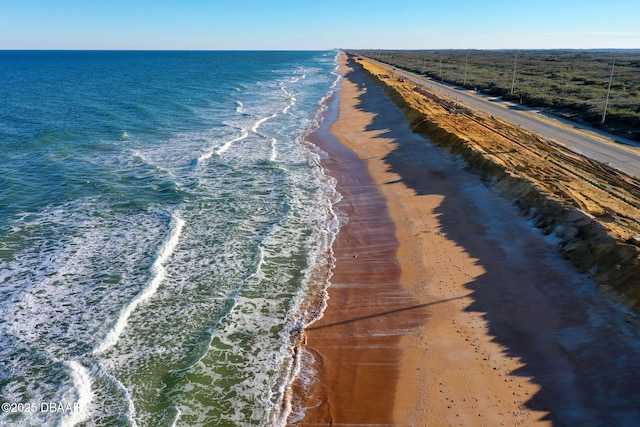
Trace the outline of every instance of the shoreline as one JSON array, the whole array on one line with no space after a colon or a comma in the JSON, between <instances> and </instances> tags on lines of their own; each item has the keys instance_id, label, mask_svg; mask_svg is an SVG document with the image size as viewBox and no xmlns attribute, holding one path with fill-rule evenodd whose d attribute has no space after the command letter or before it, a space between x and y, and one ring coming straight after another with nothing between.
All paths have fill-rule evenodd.
<instances>
[{"instance_id":1,"label":"shoreline","mask_svg":"<svg viewBox=\"0 0 640 427\"><path fill-rule=\"evenodd\" d=\"M626 334L620 312L605 302L590 280L575 273L557 252L556 244L518 216L515 207L482 184L478 177L463 170L460 161L451 159L409 128L403 114L382 89L347 62L343 54L340 69L342 74L337 121L314 136L314 143L330 155L321 164L336 181L343 198L337 205L349 218L334 242L335 263L325 315L305 332L307 346L301 349L302 368L293 388L296 404L288 425L515 425L548 425L562 423L585 425L623 425L640 420L639 397L633 391L640 378L633 368L640 363L640 344Z\"/></svg>"},{"instance_id":2,"label":"shoreline","mask_svg":"<svg viewBox=\"0 0 640 427\"><path fill-rule=\"evenodd\" d=\"M308 141L321 148L329 156L320 162L327 173L336 180L336 189L342 199L333 206L347 220L342 223L334 241L333 250L334 265L328 290L328 306L321 318L317 320L305 331L307 346L300 349L301 372L292 387L294 395L303 400L294 403L290 424L296 425L296 414L305 413L303 422L324 423L334 419L355 419L360 423L392 423L393 412L389 406L378 405L378 401L388 402L393 400L394 385L397 381L398 334L389 334L389 328L397 328L395 322L382 319L381 313L398 311L415 303L399 285L399 267L395 256L398 246L393 223L386 212L386 202L370 178L365 165L354 153L338 141L330 130L337 118L340 96L337 92L328 102L329 110L324 118L324 124L308 137ZM379 388L372 402L366 380L374 373L353 372L348 365L353 363L373 368ZM361 296L364 288L369 294L371 304L361 302L351 304ZM350 347L357 347L360 351L351 355L343 352ZM345 381L355 386L349 389L338 386ZM325 362L345 359L347 364ZM388 366L390 369L380 371L379 366ZM318 387L317 378L323 378L322 384ZM390 303L384 302L390 296L394 300ZM362 401L370 401L371 405L363 405ZM307 344L311 337L313 346ZM314 372L311 379L308 372Z\"/></svg>"}]
</instances>

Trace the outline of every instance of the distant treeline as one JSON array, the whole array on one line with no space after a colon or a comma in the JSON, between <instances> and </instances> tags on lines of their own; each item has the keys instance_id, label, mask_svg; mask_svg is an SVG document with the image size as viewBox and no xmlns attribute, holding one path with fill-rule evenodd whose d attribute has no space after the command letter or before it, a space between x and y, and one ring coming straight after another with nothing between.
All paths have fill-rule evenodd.
<instances>
[{"instance_id":1,"label":"distant treeline","mask_svg":"<svg viewBox=\"0 0 640 427\"><path fill-rule=\"evenodd\" d=\"M640 50L431 50L409 51L375 50L348 51L353 54L365 55L405 70L425 75L432 78L533 107L542 107L555 114L596 127L627 138L640 141ZM604 125L602 121L606 96L609 85L614 57L615 63Z\"/></svg>"}]
</instances>

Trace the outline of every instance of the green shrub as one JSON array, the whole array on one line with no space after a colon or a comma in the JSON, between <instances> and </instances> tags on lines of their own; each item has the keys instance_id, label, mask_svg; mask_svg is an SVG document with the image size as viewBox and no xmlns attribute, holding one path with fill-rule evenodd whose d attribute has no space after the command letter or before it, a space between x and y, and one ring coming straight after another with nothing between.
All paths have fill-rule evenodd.
<instances>
[{"instance_id":1,"label":"green shrub","mask_svg":"<svg viewBox=\"0 0 640 427\"><path fill-rule=\"evenodd\" d=\"M611 63L614 55L616 59L610 96L610 104L604 128L614 133L640 141L640 78L640 50L597 51L593 50L518 50L515 87L512 95L513 68L516 51L444 50L422 50L418 51L360 51L355 53L373 57L389 64L456 85L479 90L486 94L536 107L547 108L559 114L596 125L601 121L611 69Z\"/></svg>"}]
</instances>

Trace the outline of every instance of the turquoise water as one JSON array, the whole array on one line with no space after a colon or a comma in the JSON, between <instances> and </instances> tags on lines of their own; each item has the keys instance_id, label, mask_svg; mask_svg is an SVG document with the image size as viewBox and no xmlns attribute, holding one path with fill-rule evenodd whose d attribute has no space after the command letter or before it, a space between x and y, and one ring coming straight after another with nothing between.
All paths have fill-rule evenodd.
<instances>
[{"instance_id":1,"label":"turquoise water","mask_svg":"<svg viewBox=\"0 0 640 427\"><path fill-rule=\"evenodd\" d=\"M0 414L0 425L217 425L281 425L288 410L286 387L295 371L294 348L299 331L318 309L305 306L325 285L336 221L331 207L335 187L317 163L321 152L303 140L320 119L323 102L336 85L334 52L4 52L0 52L0 402L14 405ZM46 410L49 403L66 405L71 410Z\"/></svg>"}]
</instances>

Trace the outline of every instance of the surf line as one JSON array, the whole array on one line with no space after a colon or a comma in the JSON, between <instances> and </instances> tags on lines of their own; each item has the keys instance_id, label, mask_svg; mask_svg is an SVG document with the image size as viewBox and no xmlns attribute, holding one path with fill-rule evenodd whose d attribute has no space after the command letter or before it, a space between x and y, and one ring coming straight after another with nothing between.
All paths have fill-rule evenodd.
<instances>
[{"instance_id":1,"label":"surf line","mask_svg":"<svg viewBox=\"0 0 640 427\"><path fill-rule=\"evenodd\" d=\"M242 141L249 137L250 133L251 132L261 136L266 137L264 135L258 132L258 128L265 122L277 116L277 114L273 114L262 118L256 121L252 127L250 131L244 128L242 128L240 136L232 139L226 142L218 148L202 155L198 158L197 162L200 163L207 160L213 156L214 154L219 156L228 151L234 143ZM236 102L242 107L242 102L238 101Z\"/></svg>"},{"instance_id":2,"label":"surf line","mask_svg":"<svg viewBox=\"0 0 640 427\"><path fill-rule=\"evenodd\" d=\"M91 382L89 370L75 360L64 361L64 365L69 369L76 393L76 399L77 411L74 406L74 410L68 418L64 419L61 424L62 427L71 427L83 422L89 418L89 408L93 398L93 393L91 389Z\"/></svg>"},{"instance_id":3,"label":"surf line","mask_svg":"<svg viewBox=\"0 0 640 427\"><path fill-rule=\"evenodd\" d=\"M168 237L163 244L159 254L151 268L153 276L147 287L134 298L121 312L117 322L104 339L92 352L93 355L100 355L115 345L126 326L129 318L138 305L149 300L156 292L166 275L165 263L169 259L178 243L183 227L185 223L175 212L172 216L172 222L171 231Z\"/></svg>"},{"instance_id":4,"label":"surf line","mask_svg":"<svg viewBox=\"0 0 640 427\"><path fill-rule=\"evenodd\" d=\"M257 133L258 133L258 128L265 122L277 116L277 114L272 114L272 115L265 117L262 118L257 121L256 122L252 128L252 132Z\"/></svg>"},{"instance_id":5,"label":"surf line","mask_svg":"<svg viewBox=\"0 0 640 427\"><path fill-rule=\"evenodd\" d=\"M234 143L239 142L245 139L249 136L249 131L243 128L240 136L232 139L226 142L220 147L217 149L200 157L199 160L200 161L208 160L214 154L219 156L228 151Z\"/></svg>"},{"instance_id":6,"label":"surf line","mask_svg":"<svg viewBox=\"0 0 640 427\"><path fill-rule=\"evenodd\" d=\"M290 108L295 104L297 100L295 96L290 92L288 91L286 86L282 83L280 83L280 87L281 91L285 94L289 101L282 111L283 114L287 114ZM304 74L303 76L293 80L291 81L294 83L301 79L305 78Z\"/></svg>"}]
</instances>

